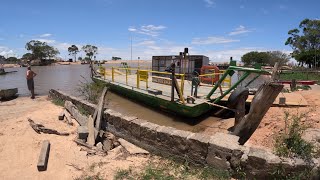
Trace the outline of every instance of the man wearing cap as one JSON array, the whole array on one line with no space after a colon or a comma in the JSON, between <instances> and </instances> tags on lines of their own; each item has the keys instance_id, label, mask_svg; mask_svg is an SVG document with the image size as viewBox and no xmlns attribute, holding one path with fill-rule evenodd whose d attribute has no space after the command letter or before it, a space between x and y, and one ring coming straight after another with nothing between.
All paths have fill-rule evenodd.
<instances>
[{"instance_id":1,"label":"man wearing cap","mask_svg":"<svg viewBox=\"0 0 320 180\"><path fill-rule=\"evenodd\" d=\"M36 73L32 71L30 65L29 67L28 65L26 74L27 84L28 88L31 93L31 99L34 99L35 98L34 89L34 82L33 78L37 75Z\"/></svg>"}]
</instances>

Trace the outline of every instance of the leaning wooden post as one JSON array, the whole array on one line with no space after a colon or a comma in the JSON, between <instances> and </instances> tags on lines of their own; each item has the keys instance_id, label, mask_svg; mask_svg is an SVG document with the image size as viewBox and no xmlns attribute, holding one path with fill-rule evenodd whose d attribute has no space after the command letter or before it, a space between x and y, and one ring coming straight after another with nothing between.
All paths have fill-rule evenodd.
<instances>
[{"instance_id":1,"label":"leaning wooden post","mask_svg":"<svg viewBox=\"0 0 320 180\"><path fill-rule=\"evenodd\" d=\"M234 126L232 134L240 137L239 142L242 145L248 140L257 128L259 125L262 119L273 103L278 95L281 91L283 89L283 85L282 84L272 83L267 83L263 85L262 85L257 92L254 97L251 103L251 106L248 114L245 116Z\"/></svg>"}]
</instances>

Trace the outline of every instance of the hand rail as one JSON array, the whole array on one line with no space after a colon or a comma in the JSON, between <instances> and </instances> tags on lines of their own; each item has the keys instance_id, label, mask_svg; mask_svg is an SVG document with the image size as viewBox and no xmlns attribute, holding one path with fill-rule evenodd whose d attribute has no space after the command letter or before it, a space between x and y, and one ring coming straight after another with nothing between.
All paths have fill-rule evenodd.
<instances>
[{"instance_id":1,"label":"hand rail","mask_svg":"<svg viewBox=\"0 0 320 180\"><path fill-rule=\"evenodd\" d=\"M124 68L118 67L120 68L112 67L111 68L111 72L112 82L115 82L115 70L125 70L126 81L126 85L128 85L128 75L129 71L134 70L136 70L137 77L136 86L139 90L140 88L140 81L145 81L146 83L146 89L148 89L148 74L150 73L163 74L170 75L172 74L168 72L164 72L149 70L142 70L138 68ZM183 74L175 74L176 76L180 76L181 78L180 86L178 92L179 92L180 100L183 104L185 104L185 100L183 96L184 94L184 83L185 75ZM145 78L141 78L142 71L143 73L144 71L147 75L147 77Z\"/></svg>"}]
</instances>

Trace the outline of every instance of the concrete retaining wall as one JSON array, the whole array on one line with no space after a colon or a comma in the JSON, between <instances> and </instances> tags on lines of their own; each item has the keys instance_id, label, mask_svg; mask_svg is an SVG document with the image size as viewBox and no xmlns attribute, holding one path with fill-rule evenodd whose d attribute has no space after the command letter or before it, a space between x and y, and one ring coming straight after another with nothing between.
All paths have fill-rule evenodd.
<instances>
[{"instance_id":1,"label":"concrete retaining wall","mask_svg":"<svg viewBox=\"0 0 320 180\"><path fill-rule=\"evenodd\" d=\"M264 179L270 177L276 170L281 169L285 172L302 172L309 167L314 168L319 168L319 159L313 159L312 162L307 163L300 159L295 159L281 158L266 150L243 146L238 144L239 137L230 134L218 133L212 136L180 130L170 127L161 126L136 117L129 116L125 116L111 109L107 109L104 113L104 118L106 121L105 129L116 135L147 150L157 154L161 154L165 156L174 156L190 160L199 164L208 165L221 170L227 170L234 173L237 172L244 174L248 178ZM76 106L80 105L84 108L93 113L95 106L78 98L66 94L60 91L50 90L49 97L72 101Z\"/></svg>"}]
</instances>

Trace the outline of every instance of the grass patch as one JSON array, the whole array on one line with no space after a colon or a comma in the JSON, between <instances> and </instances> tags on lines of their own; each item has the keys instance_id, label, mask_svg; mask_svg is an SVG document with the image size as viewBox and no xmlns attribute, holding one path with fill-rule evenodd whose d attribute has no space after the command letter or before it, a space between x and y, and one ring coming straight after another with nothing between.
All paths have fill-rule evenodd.
<instances>
[{"instance_id":1,"label":"grass patch","mask_svg":"<svg viewBox=\"0 0 320 180\"><path fill-rule=\"evenodd\" d=\"M134 171L130 168L128 169L118 170L114 178L116 180L130 179L149 180L165 180L186 179L230 179L231 175L226 171L218 170L211 167L202 167L189 165L188 160L183 163L171 160L165 159L161 159L158 161L150 161L146 167L141 170Z\"/></svg>"},{"instance_id":2,"label":"grass patch","mask_svg":"<svg viewBox=\"0 0 320 180\"><path fill-rule=\"evenodd\" d=\"M90 112L85 109L81 106L77 106L77 107L79 111L82 115L89 116L90 114Z\"/></svg>"},{"instance_id":3,"label":"grass patch","mask_svg":"<svg viewBox=\"0 0 320 180\"><path fill-rule=\"evenodd\" d=\"M100 174L101 173L96 173L98 174L90 175L83 175L79 177L75 178L75 180L104 180L103 176L102 178Z\"/></svg>"},{"instance_id":4,"label":"grass patch","mask_svg":"<svg viewBox=\"0 0 320 180\"><path fill-rule=\"evenodd\" d=\"M231 178L229 173L227 171L219 170L216 169L211 167L207 167L203 168L200 172L198 176L199 179L229 179Z\"/></svg>"},{"instance_id":5,"label":"grass patch","mask_svg":"<svg viewBox=\"0 0 320 180\"><path fill-rule=\"evenodd\" d=\"M65 107L64 106L65 101L61 99L57 98L54 98L54 100L53 98L51 102L56 105L59 106Z\"/></svg>"},{"instance_id":6,"label":"grass patch","mask_svg":"<svg viewBox=\"0 0 320 180\"><path fill-rule=\"evenodd\" d=\"M174 176L170 175L166 170L167 169L162 168L149 166L149 167L146 168L144 173L141 174L141 179L144 180L151 180L149 179L156 180L173 180L175 179Z\"/></svg>"},{"instance_id":7,"label":"grass patch","mask_svg":"<svg viewBox=\"0 0 320 180\"><path fill-rule=\"evenodd\" d=\"M275 146L274 146L276 154L280 156L287 157L298 157L306 160L310 160L311 159L314 152L314 146L310 143L301 138L304 131L306 128L305 126L301 125L301 120L302 118L306 118L306 114L303 114L291 115L287 112L285 112L285 128L284 133L282 133L278 136L276 137L275 142Z\"/></svg>"},{"instance_id":8,"label":"grass patch","mask_svg":"<svg viewBox=\"0 0 320 180\"><path fill-rule=\"evenodd\" d=\"M86 80L84 81L86 82L80 82L82 83L78 86L77 90L80 95L80 96L84 97L84 99L94 104L97 104L99 100L99 96L100 97L103 90L103 88L108 84L98 81L100 82L90 82Z\"/></svg>"},{"instance_id":9,"label":"grass patch","mask_svg":"<svg viewBox=\"0 0 320 180\"><path fill-rule=\"evenodd\" d=\"M320 81L320 74L318 73L309 72L307 71L303 72L299 71L299 72L282 73L280 75L280 79L283 80L290 80L294 79L299 80L313 80Z\"/></svg>"},{"instance_id":10,"label":"grass patch","mask_svg":"<svg viewBox=\"0 0 320 180\"><path fill-rule=\"evenodd\" d=\"M300 172L289 172L289 173L285 171L285 168L281 165L274 168L272 173L270 174L272 178L273 179L277 179L294 180L303 180L312 179L312 173L310 169L306 169Z\"/></svg>"},{"instance_id":11,"label":"grass patch","mask_svg":"<svg viewBox=\"0 0 320 180\"><path fill-rule=\"evenodd\" d=\"M130 169L118 169L115 176L114 175L114 180L133 180L134 178L132 176L132 170Z\"/></svg>"}]
</instances>

